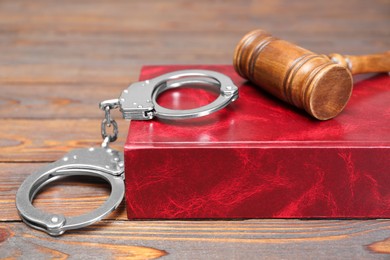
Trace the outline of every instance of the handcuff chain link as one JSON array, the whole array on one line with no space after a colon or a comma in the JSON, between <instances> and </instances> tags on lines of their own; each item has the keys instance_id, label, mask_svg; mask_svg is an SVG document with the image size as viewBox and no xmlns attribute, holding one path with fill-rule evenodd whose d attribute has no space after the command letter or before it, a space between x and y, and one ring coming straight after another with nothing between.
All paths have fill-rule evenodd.
<instances>
[{"instance_id":1,"label":"handcuff chain link","mask_svg":"<svg viewBox=\"0 0 390 260\"><path fill-rule=\"evenodd\" d=\"M102 145L102 147L108 147L108 144L117 140L119 129L118 131L118 126L116 121L112 118L110 111L113 109L117 108L119 105L119 100L117 99L113 99L111 100L107 100L100 103L100 109L104 110L105 114L105 116L102 121L101 124L101 132L103 140ZM110 128L111 126L113 127L112 134L107 134L107 128Z\"/></svg>"}]
</instances>

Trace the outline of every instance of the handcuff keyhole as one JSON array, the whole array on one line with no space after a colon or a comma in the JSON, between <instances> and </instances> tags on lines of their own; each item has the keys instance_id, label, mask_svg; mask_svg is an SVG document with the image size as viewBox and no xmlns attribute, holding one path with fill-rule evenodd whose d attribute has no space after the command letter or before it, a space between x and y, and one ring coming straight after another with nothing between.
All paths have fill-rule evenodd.
<instances>
[{"instance_id":1,"label":"handcuff keyhole","mask_svg":"<svg viewBox=\"0 0 390 260\"><path fill-rule=\"evenodd\" d=\"M63 215L67 217L80 215L88 213L102 205L108 198L111 192L111 188L109 183L100 178L91 176L68 176L52 182L44 186L35 196L32 203L35 207L44 211L44 212Z\"/></svg>"}]
</instances>

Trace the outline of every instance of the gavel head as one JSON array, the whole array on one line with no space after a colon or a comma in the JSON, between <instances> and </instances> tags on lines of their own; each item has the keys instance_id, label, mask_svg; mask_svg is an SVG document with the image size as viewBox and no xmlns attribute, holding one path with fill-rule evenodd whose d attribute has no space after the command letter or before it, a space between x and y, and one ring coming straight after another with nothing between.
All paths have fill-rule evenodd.
<instances>
[{"instance_id":1,"label":"gavel head","mask_svg":"<svg viewBox=\"0 0 390 260\"><path fill-rule=\"evenodd\" d=\"M291 104L304 109L311 115L320 120L325 120L333 118L343 110L349 100L353 86L351 73L344 67L334 63L326 55L319 55L288 42L273 37L265 31L259 30L255 30L244 36L239 43L236 48L233 61L235 70L243 77L251 81L258 86L277 97Z\"/></svg>"}]
</instances>

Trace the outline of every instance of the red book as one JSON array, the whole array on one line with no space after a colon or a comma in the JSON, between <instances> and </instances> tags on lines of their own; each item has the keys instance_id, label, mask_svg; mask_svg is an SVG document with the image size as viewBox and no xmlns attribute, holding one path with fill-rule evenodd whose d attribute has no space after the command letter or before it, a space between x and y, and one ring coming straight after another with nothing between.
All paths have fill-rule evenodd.
<instances>
[{"instance_id":1,"label":"red book","mask_svg":"<svg viewBox=\"0 0 390 260\"><path fill-rule=\"evenodd\" d=\"M388 75L382 74L355 84L352 96L345 110L336 118L326 121L315 120L304 112L278 100L242 79L231 66L145 66L139 79L145 80L171 71L185 69L206 69L218 71L231 77L239 89L239 99L222 110L205 117L178 121L170 120L132 121L125 146L127 214L129 219L266 218L390 218L390 79ZM164 93L159 100L159 104L171 108L190 108L210 103L214 97L208 91L185 89Z\"/></svg>"}]
</instances>

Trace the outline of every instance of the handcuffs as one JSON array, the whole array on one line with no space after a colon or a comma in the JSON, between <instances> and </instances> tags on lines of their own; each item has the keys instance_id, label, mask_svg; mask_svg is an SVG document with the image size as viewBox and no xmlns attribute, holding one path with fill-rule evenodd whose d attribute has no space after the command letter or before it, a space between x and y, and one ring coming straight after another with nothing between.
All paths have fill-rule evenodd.
<instances>
[{"instance_id":1,"label":"handcuffs","mask_svg":"<svg viewBox=\"0 0 390 260\"><path fill-rule=\"evenodd\" d=\"M71 151L59 160L47 165L38 171L28 176L19 188L16 195L16 206L21 218L25 223L33 228L44 231L53 236L58 236L69 230L81 228L92 224L100 220L116 209L123 199L125 190L124 179L124 158L123 153L109 148L109 144L117 139L118 129L116 121L111 117L110 110L119 108L125 120L149 120L155 117L163 119L184 119L205 116L221 109L238 98L238 88L233 83L231 79L225 75L214 71L204 70L183 70L165 74L152 79L134 83L124 90L118 99L107 100L100 103L100 108L106 113L101 125L101 129L103 141L102 147L96 148L76 149ZM68 176L95 176L108 182L111 187L111 193L107 200L98 208L86 214L72 217L66 217L60 214L51 214L34 207L32 203L35 196L43 187L52 182ZM204 106L192 109L180 110L169 109L161 106L157 103L158 96L166 90L193 84L202 84L219 89L219 96L212 102ZM113 126L113 134L107 134L107 127Z\"/></svg>"}]
</instances>

